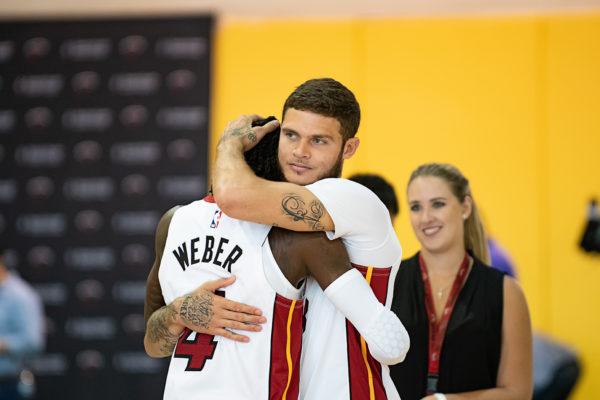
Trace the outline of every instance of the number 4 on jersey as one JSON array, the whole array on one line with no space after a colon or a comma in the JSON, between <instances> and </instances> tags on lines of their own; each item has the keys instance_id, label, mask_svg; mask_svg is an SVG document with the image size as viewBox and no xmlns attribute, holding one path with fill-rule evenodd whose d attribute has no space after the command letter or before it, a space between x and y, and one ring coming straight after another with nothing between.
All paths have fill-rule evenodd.
<instances>
[{"instance_id":1,"label":"number 4 on jersey","mask_svg":"<svg viewBox=\"0 0 600 400\"><path fill-rule=\"evenodd\" d=\"M214 335L201 334L186 328L179 339L173 356L175 358L187 358L188 362L185 371L201 371L203 368L206 360L212 359L218 342L214 340ZM217 291L216 294L224 297L224 291Z\"/></svg>"},{"instance_id":2,"label":"number 4 on jersey","mask_svg":"<svg viewBox=\"0 0 600 400\"><path fill-rule=\"evenodd\" d=\"M214 337L215 336L197 333L186 328L178 341L174 356L176 358L187 358L188 362L185 371L200 371L202 370L207 359L212 359L216 347L218 342L214 341ZM194 339L189 338L195 335Z\"/></svg>"}]
</instances>

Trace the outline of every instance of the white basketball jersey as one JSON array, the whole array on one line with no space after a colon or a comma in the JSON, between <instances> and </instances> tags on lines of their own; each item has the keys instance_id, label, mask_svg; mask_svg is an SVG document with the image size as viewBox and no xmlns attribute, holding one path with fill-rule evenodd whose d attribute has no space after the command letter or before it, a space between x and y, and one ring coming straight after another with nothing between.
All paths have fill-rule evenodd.
<instances>
[{"instance_id":1,"label":"white basketball jersey","mask_svg":"<svg viewBox=\"0 0 600 400\"><path fill-rule=\"evenodd\" d=\"M357 400L399 399L398 393L389 375L388 367L377 362L370 354L364 340L353 326L327 299L316 281L309 279L307 284L306 327L303 337L300 383L300 399ZM334 221L335 231L326 233L330 239L342 238L352 263L365 277L379 301L390 308L395 278L401 259L401 248L392 226L389 213L381 201L369 190L353 181L335 178L322 180L307 186L321 201Z\"/></svg>"},{"instance_id":2,"label":"white basketball jersey","mask_svg":"<svg viewBox=\"0 0 600 400\"><path fill-rule=\"evenodd\" d=\"M201 334L186 329L179 339L172 356L166 381L164 399L211 399L297 399L298 395L303 303L300 291L289 284L275 263L266 240L270 227L229 218L219 210L211 196L178 209L172 218L159 271L159 278L164 298L168 305L176 298L192 291L203 283L235 274L237 278L233 284L224 288L220 294L229 299L259 307L267 319L261 332L239 332L250 337L250 343L241 343L220 337Z\"/></svg>"}]
</instances>

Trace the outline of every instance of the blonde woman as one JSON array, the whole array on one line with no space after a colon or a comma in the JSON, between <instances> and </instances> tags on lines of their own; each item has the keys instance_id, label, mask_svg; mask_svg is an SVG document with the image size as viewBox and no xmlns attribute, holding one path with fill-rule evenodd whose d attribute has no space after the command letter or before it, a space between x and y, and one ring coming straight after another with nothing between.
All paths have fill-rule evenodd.
<instances>
[{"instance_id":1,"label":"blonde woman","mask_svg":"<svg viewBox=\"0 0 600 400\"><path fill-rule=\"evenodd\" d=\"M427 164L419 167L411 174L407 189L407 199L412 227L422 249L411 258L402 262L396 281L392 308L400 318L410 335L411 347L404 362L391 367L391 375L403 400L532 399L532 354L530 318L524 294L515 280L488 266L489 256L484 232L468 181L457 168L447 164Z\"/></svg>"}]
</instances>

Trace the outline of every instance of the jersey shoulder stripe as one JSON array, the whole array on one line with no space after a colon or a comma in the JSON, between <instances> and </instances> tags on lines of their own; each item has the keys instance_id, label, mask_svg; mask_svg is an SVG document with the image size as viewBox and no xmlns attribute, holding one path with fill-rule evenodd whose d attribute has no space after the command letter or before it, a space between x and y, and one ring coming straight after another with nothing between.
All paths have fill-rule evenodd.
<instances>
[{"instance_id":1,"label":"jersey shoulder stripe","mask_svg":"<svg viewBox=\"0 0 600 400\"><path fill-rule=\"evenodd\" d=\"M278 294L275 299L272 320L271 353L271 359L269 377L269 399L273 400L278 399L284 400L297 399L299 392L299 382L300 360L302 341L303 300L291 300Z\"/></svg>"}]
</instances>

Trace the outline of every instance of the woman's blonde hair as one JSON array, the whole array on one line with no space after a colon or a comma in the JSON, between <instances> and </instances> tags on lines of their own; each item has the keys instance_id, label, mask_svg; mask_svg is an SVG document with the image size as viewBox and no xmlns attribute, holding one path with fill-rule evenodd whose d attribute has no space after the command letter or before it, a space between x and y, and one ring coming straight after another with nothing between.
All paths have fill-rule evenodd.
<instances>
[{"instance_id":1,"label":"woman's blonde hair","mask_svg":"<svg viewBox=\"0 0 600 400\"><path fill-rule=\"evenodd\" d=\"M451 191L462 204L466 197L471 197L472 201L472 211L468 218L464 221L464 240L465 248L472 251L475 257L489 265L490 259L485 233L468 181L460 171L455 167L449 164L439 163L429 163L420 166L414 170L410 177L407 187L412 181L418 177L429 176L437 177L445 181L448 185Z\"/></svg>"}]
</instances>

